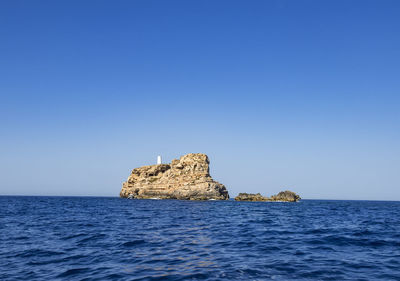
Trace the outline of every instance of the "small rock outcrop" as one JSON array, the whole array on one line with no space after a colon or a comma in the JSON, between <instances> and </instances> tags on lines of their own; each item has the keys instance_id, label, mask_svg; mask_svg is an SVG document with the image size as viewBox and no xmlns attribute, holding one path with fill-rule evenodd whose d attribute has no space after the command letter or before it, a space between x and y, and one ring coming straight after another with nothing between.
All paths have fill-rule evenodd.
<instances>
[{"instance_id":1,"label":"small rock outcrop","mask_svg":"<svg viewBox=\"0 0 400 281\"><path fill-rule=\"evenodd\" d=\"M269 198L263 196L259 193L255 194L247 193L239 193L235 198L236 201L268 201Z\"/></svg>"},{"instance_id":2,"label":"small rock outcrop","mask_svg":"<svg viewBox=\"0 0 400 281\"><path fill-rule=\"evenodd\" d=\"M282 191L284 192L280 192L276 195L274 195L270 197L265 197L263 196L259 193L256 194L240 193L235 198L236 201L269 201L290 202L296 202L300 200L300 196L293 192L289 191Z\"/></svg>"},{"instance_id":3,"label":"small rock outcrop","mask_svg":"<svg viewBox=\"0 0 400 281\"><path fill-rule=\"evenodd\" d=\"M277 201L292 202L296 202L300 200L301 199L299 195L291 191L284 191L280 192L276 195L271 196L271 201Z\"/></svg>"},{"instance_id":4,"label":"small rock outcrop","mask_svg":"<svg viewBox=\"0 0 400 281\"><path fill-rule=\"evenodd\" d=\"M126 182L124 182L119 197L135 199L152 199L150 198L165 199L196 200L225 200L229 199L229 195L225 186L213 180L209 173L209 160L207 155L198 153L183 155L179 160L175 159L169 164L161 164L141 167L133 169Z\"/></svg>"}]
</instances>

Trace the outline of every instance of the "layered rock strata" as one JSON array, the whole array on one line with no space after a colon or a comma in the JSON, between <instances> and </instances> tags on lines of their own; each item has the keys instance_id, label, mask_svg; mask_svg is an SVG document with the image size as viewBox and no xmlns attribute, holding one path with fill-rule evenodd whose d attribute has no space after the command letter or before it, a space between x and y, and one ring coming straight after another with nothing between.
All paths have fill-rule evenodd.
<instances>
[{"instance_id":1,"label":"layered rock strata","mask_svg":"<svg viewBox=\"0 0 400 281\"><path fill-rule=\"evenodd\" d=\"M152 199L150 198L165 199L196 200L225 200L229 199L228 191L224 185L213 180L209 173L209 160L207 155L199 153L195 154L191 153L181 157L179 160L175 159L169 164L164 164L145 166L133 169L126 182L124 182L119 197L135 199Z\"/></svg>"},{"instance_id":2,"label":"layered rock strata","mask_svg":"<svg viewBox=\"0 0 400 281\"><path fill-rule=\"evenodd\" d=\"M235 198L236 201L269 201L290 202L296 202L300 200L300 196L293 192L289 191L282 191L284 192L280 192L276 195L274 195L270 197L265 197L263 196L259 193L255 194L241 193L237 196Z\"/></svg>"}]
</instances>

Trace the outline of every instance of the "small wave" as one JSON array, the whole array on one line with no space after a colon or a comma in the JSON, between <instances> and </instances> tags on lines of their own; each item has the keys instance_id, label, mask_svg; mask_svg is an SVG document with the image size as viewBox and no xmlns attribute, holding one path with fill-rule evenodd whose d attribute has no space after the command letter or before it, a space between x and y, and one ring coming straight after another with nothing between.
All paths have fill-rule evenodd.
<instances>
[{"instance_id":1,"label":"small wave","mask_svg":"<svg viewBox=\"0 0 400 281\"><path fill-rule=\"evenodd\" d=\"M92 235L88 237L82 239L78 241L78 245L82 245L86 243L92 243L102 239L106 237L106 235L104 234L95 234L93 235Z\"/></svg>"},{"instance_id":2,"label":"small wave","mask_svg":"<svg viewBox=\"0 0 400 281\"><path fill-rule=\"evenodd\" d=\"M145 240L132 240L134 241L129 241L122 244L122 246L127 247L131 247L146 243Z\"/></svg>"},{"instance_id":3,"label":"small wave","mask_svg":"<svg viewBox=\"0 0 400 281\"><path fill-rule=\"evenodd\" d=\"M76 233L78 234L73 233L75 234L65 236L65 237L60 238L64 240L69 240L75 238L81 237L83 236L87 236L87 234L83 233Z\"/></svg>"},{"instance_id":4,"label":"small wave","mask_svg":"<svg viewBox=\"0 0 400 281\"><path fill-rule=\"evenodd\" d=\"M86 273L90 271L90 268L72 268L74 269L69 269L65 271L57 276L59 278L67 277L71 277L75 275L80 275L78 274Z\"/></svg>"},{"instance_id":5,"label":"small wave","mask_svg":"<svg viewBox=\"0 0 400 281\"><path fill-rule=\"evenodd\" d=\"M48 250L38 249L28 249L30 250L26 250L19 254L17 254L18 257L22 257L26 258L31 257L46 257L60 255L65 254L62 252Z\"/></svg>"}]
</instances>

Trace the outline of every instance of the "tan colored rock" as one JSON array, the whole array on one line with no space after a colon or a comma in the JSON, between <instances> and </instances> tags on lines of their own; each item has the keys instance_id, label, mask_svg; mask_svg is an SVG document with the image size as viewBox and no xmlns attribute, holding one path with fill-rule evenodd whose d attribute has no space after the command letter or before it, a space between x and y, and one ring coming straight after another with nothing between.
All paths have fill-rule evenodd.
<instances>
[{"instance_id":1,"label":"tan colored rock","mask_svg":"<svg viewBox=\"0 0 400 281\"><path fill-rule=\"evenodd\" d=\"M219 200L225 200L229 199L229 195L225 186L213 180L209 173L209 160L207 155L198 153L194 154L192 153L181 157L179 160L175 159L169 164L163 164L139 167L133 170L127 181L123 183L122 189L120 193L120 197L136 199L147 199L151 198L168 199L193 200L208 200L212 199Z\"/></svg>"},{"instance_id":2,"label":"tan colored rock","mask_svg":"<svg viewBox=\"0 0 400 281\"><path fill-rule=\"evenodd\" d=\"M284 192L280 192L276 195L274 195L270 197L265 197L260 194L261 193L253 194L243 193L239 193L239 195L235 197L235 201L269 201L290 202L296 202L300 200L300 196L293 192L289 191L282 191Z\"/></svg>"},{"instance_id":3,"label":"tan colored rock","mask_svg":"<svg viewBox=\"0 0 400 281\"><path fill-rule=\"evenodd\" d=\"M235 197L235 201L268 201L269 198L263 196L259 193L255 194L247 193L239 193L238 196Z\"/></svg>"},{"instance_id":4,"label":"tan colored rock","mask_svg":"<svg viewBox=\"0 0 400 281\"><path fill-rule=\"evenodd\" d=\"M301 199L299 195L291 191L285 190L287 191L280 192L276 195L271 196L271 201L277 201L292 202L296 202L300 200Z\"/></svg>"}]
</instances>

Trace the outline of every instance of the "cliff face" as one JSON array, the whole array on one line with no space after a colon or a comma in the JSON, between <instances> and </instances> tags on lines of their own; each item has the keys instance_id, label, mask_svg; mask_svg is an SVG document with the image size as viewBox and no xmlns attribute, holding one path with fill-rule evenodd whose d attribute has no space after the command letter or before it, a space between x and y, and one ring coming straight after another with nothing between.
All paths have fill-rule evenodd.
<instances>
[{"instance_id":1,"label":"cliff face","mask_svg":"<svg viewBox=\"0 0 400 281\"><path fill-rule=\"evenodd\" d=\"M230 198L227 190L224 185L217 182L212 179L209 173L209 160L207 155L198 153L199 154L187 154L179 159L175 159L169 164L163 164L147 166L133 169L131 174L123 185L120 193L120 197L136 199L146 199L151 198L170 199L193 200L207 200L211 199L222 200L226 200Z\"/></svg>"},{"instance_id":2,"label":"cliff face","mask_svg":"<svg viewBox=\"0 0 400 281\"><path fill-rule=\"evenodd\" d=\"M236 197L235 198L236 201L267 201L292 202L296 202L300 200L300 196L293 192L289 191L282 191L284 192L280 192L276 195L274 195L270 197L265 197L263 196L259 193L255 194L241 193Z\"/></svg>"}]
</instances>

